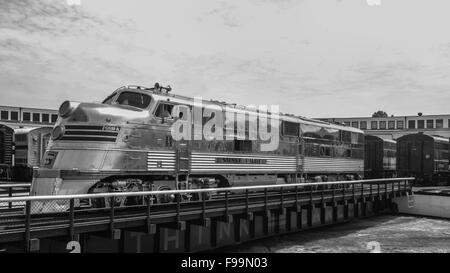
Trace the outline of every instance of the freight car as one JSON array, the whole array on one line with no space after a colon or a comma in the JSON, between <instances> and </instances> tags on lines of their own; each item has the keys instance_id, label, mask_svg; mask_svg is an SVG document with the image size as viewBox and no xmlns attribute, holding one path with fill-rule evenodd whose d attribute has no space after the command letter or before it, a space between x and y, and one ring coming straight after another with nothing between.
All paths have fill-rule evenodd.
<instances>
[{"instance_id":1,"label":"freight car","mask_svg":"<svg viewBox=\"0 0 450 273\"><path fill-rule=\"evenodd\" d=\"M42 127L32 128L29 127L25 128L16 128L14 132L15 154L13 172L14 181L32 182L33 168L40 166L41 162L49 141L51 137L52 127Z\"/></svg>"},{"instance_id":2,"label":"freight car","mask_svg":"<svg viewBox=\"0 0 450 273\"><path fill-rule=\"evenodd\" d=\"M364 136L361 130L295 116L267 112L263 114L252 109L222 102L202 100L200 109L193 98L170 94L171 89L156 85L152 88L130 86L119 88L101 103L88 103L64 102L59 109L59 115L41 168L36 170L30 195L54 195L128 191L161 190L285 183L304 181L328 181L357 179L362 177L364 169ZM173 138L173 127L175 123L196 115L196 111L200 111L200 125L206 127L212 119L218 122L209 131L223 135L223 139L198 139L195 122L187 122L190 140ZM267 120L268 132L280 141L275 150L262 150L267 141L262 139L251 139L250 128L260 128L263 119ZM99 203L90 201L89 206L104 206L108 200ZM42 203L41 210L51 209L57 206ZM155 202L166 202L171 200L163 198ZM60 209L66 208L68 204L60 204ZM245 116L244 120L239 120L238 116ZM239 136L239 128L245 131ZM232 119L222 117L232 115Z\"/></svg>"},{"instance_id":3,"label":"freight car","mask_svg":"<svg viewBox=\"0 0 450 273\"><path fill-rule=\"evenodd\" d=\"M437 136L434 136L421 133L404 135L397 139L397 162L398 166L397 171L399 176L411 176L416 178L416 185L424 186L433 185L442 185L448 183L449 175L449 139Z\"/></svg>"},{"instance_id":4,"label":"freight car","mask_svg":"<svg viewBox=\"0 0 450 273\"><path fill-rule=\"evenodd\" d=\"M365 171L364 176L366 178L391 178L396 176L396 169L397 145L395 140L381 138L377 136L365 135L365 156L364 167Z\"/></svg>"},{"instance_id":5,"label":"freight car","mask_svg":"<svg viewBox=\"0 0 450 273\"><path fill-rule=\"evenodd\" d=\"M4 124L0 124L0 181L10 181L12 178L12 172L11 168L13 160L13 143L14 129Z\"/></svg>"}]
</instances>

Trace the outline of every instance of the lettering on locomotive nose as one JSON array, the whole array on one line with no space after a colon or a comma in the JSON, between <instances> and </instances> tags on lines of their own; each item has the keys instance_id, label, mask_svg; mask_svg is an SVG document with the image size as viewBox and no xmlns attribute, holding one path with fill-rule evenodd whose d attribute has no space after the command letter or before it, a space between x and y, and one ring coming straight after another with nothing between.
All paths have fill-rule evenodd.
<instances>
[{"instance_id":1,"label":"lettering on locomotive nose","mask_svg":"<svg viewBox=\"0 0 450 273\"><path fill-rule=\"evenodd\" d=\"M121 127L120 126L108 125L104 125L102 129L104 131L111 131L116 132L120 131Z\"/></svg>"}]
</instances>

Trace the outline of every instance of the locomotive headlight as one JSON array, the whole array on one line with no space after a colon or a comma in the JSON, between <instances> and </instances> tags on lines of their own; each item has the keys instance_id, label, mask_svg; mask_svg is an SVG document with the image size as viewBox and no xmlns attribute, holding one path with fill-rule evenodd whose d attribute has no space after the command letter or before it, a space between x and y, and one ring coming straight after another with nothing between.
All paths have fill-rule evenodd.
<instances>
[{"instance_id":1,"label":"locomotive headlight","mask_svg":"<svg viewBox=\"0 0 450 273\"><path fill-rule=\"evenodd\" d=\"M78 105L79 103L72 102L68 101L64 101L59 108L59 115L63 118L65 118L69 116Z\"/></svg>"},{"instance_id":2,"label":"locomotive headlight","mask_svg":"<svg viewBox=\"0 0 450 273\"><path fill-rule=\"evenodd\" d=\"M60 139L64 134L65 130L64 126L60 125L59 125L55 127L52 132L52 139L55 140Z\"/></svg>"}]
</instances>

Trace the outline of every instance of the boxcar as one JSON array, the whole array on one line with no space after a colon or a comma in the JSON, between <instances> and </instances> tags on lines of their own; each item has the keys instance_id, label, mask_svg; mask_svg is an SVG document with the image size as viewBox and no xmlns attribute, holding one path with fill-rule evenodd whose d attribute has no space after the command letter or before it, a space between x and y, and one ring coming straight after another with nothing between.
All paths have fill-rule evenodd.
<instances>
[{"instance_id":1,"label":"boxcar","mask_svg":"<svg viewBox=\"0 0 450 273\"><path fill-rule=\"evenodd\" d=\"M375 136L369 135L365 135L365 151L364 172L365 178L387 178L396 176L396 163L397 149L395 140L386 139Z\"/></svg>"},{"instance_id":2,"label":"boxcar","mask_svg":"<svg viewBox=\"0 0 450 273\"><path fill-rule=\"evenodd\" d=\"M41 127L39 128L19 128L14 130L15 154L13 173L14 180L19 181L32 181L33 168L40 165L51 135L52 127Z\"/></svg>"},{"instance_id":3,"label":"boxcar","mask_svg":"<svg viewBox=\"0 0 450 273\"><path fill-rule=\"evenodd\" d=\"M6 125L0 124L0 180L7 181L11 180L11 167L13 159L13 141L14 129Z\"/></svg>"},{"instance_id":4,"label":"boxcar","mask_svg":"<svg viewBox=\"0 0 450 273\"><path fill-rule=\"evenodd\" d=\"M440 185L448 183L449 171L449 139L437 136L428 135L421 133L404 135L397 139L397 153L398 175L403 177L410 176L416 177L416 183L419 185Z\"/></svg>"}]
</instances>

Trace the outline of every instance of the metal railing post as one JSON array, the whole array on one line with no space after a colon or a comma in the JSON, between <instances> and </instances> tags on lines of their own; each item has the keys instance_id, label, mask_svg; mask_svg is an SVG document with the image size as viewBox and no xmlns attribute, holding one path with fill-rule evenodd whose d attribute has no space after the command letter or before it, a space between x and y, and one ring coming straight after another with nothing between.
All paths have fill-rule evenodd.
<instances>
[{"instance_id":1,"label":"metal railing post","mask_svg":"<svg viewBox=\"0 0 450 273\"><path fill-rule=\"evenodd\" d=\"M265 208L266 213L268 210L268 201L267 188L265 188L264 191Z\"/></svg>"},{"instance_id":2,"label":"metal railing post","mask_svg":"<svg viewBox=\"0 0 450 273\"><path fill-rule=\"evenodd\" d=\"M387 186L387 182L384 182L385 188L385 199L389 198L388 197Z\"/></svg>"},{"instance_id":3,"label":"metal railing post","mask_svg":"<svg viewBox=\"0 0 450 273\"><path fill-rule=\"evenodd\" d=\"M280 202L281 212L284 208L284 187L281 187L280 190Z\"/></svg>"},{"instance_id":4,"label":"metal railing post","mask_svg":"<svg viewBox=\"0 0 450 273\"><path fill-rule=\"evenodd\" d=\"M151 232L151 213L152 197L153 196L149 195L147 197L146 215L147 233L150 234Z\"/></svg>"},{"instance_id":5,"label":"metal railing post","mask_svg":"<svg viewBox=\"0 0 450 273\"><path fill-rule=\"evenodd\" d=\"M25 206L25 235L26 251L29 252L30 250L31 229L31 201L29 200L27 200Z\"/></svg>"},{"instance_id":6,"label":"metal railing post","mask_svg":"<svg viewBox=\"0 0 450 273\"><path fill-rule=\"evenodd\" d=\"M355 185L356 184L352 183L352 197L354 201L355 199Z\"/></svg>"},{"instance_id":7,"label":"metal railing post","mask_svg":"<svg viewBox=\"0 0 450 273\"><path fill-rule=\"evenodd\" d=\"M225 194L225 215L227 218L229 210L228 206L229 206L228 191L226 191Z\"/></svg>"},{"instance_id":8,"label":"metal railing post","mask_svg":"<svg viewBox=\"0 0 450 273\"><path fill-rule=\"evenodd\" d=\"M202 198L202 220L205 220L206 218L206 198Z\"/></svg>"},{"instance_id":9,"label":"metal railing post","mask_svg":"<svg viewBox=\"0 0 450 273\"><path fill-rule=\"evenodd\" d=\"M248 189L246 189L245 194L245 200L246 212L248 216L249 210L249 193Z\"/></svg>"},{"instance_id":10,"label":"metal railing post","mask_svg":"<svg viewBox=\"0 0 450 273\"><path fill-rule=\"evenodd\" d=\"M364 187L363 183L361 183L360 188L361 201L364 202L365 201L364 198Z\"/></svg>"},{"instance_id":11,"label":"metal railing post","mask_svg":"<svg viewBox=\"0 0 450 273\"><path fill-rule=\"evenodd\" d=\"M73 197L69 202L70 205L69 210L69 235L71 239L72 240L73 240L75 235L74 222L74 202L75 204Z\"/></svg>"},{"instance_id":12,"label":"metal railing post","mask_svg":"<svg viewBox=\"0 0 450 273\"><path fill-rule=\"evenodd\" d=\"M177 223L179 223L181 219L180 211L181 209L181 194L177 194L176 197L177 206L176 207L176 217ZM204 199L204 196L203 197Z\"/></svg>"},{"instance_id":13,"label":"metal railing post","mask_svg":"<svg viewBox=\"0 0 450 273\"><path fill-rule=\"evenodd\" d=\"M114 231L115 210L115 197L113 196L111 197L110 198L110 229L112 235Z\"/></svg>"},{"instance_id":14,"label":"metal railing post","mask_svg":"<svg viewBox=\"0 0 450 273\"><path fill-rule=\"evenodd\" d=\"M344 202L346 197L345 192L345 184L342 184L342 199Z\"/></svg>"},{"instance_id":15,"label":"metal railing post","mask_svg":"<svg viewBox=\"0 0 450 273\"><path fill-rule=\"evenodd\" d=\"M333 184L332 186L332 201L334 204L335 200L335 188Z\"/></svg>"}]
</instances>

